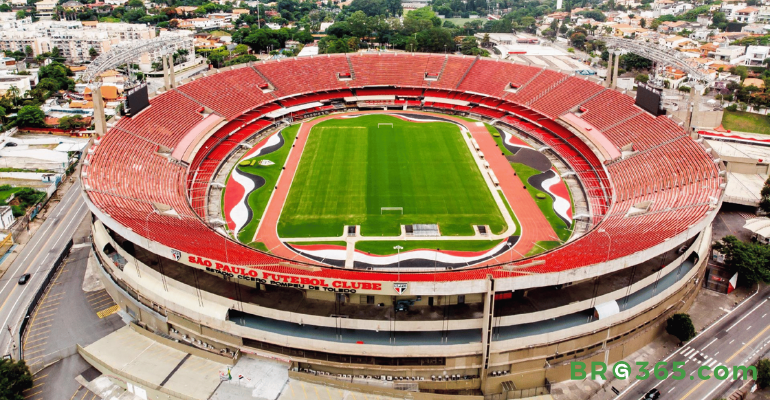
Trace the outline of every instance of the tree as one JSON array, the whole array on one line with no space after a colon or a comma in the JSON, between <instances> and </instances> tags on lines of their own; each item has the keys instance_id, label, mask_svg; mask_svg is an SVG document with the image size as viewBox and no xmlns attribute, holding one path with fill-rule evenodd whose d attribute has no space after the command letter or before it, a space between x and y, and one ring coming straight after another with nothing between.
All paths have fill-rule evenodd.
<instances>
[{"instance_id":1,"label":"tree","mask_svg":"<svg viewBox=\"0 0 770 400\"><path fill-rule=\"evenodd\" d=\"M21 108L18 113L16 121L18 126L42 126L45 118L45 114L38 106L28 105Z\"/></svg>"},{"instance_id":2,"label":"tree","mask_svg":"<svg viewBox=\"0 0 770 400\"><path fill-rule=\"evenodd\" d=\"M667 321L666 331L670 334L678 338L682 343L691 339L696 335L694 326L689 315L685 313L677 313L670 317Z\"/></svg>"},{"instance_id":3,"label":"tree","mask_svg":"<svg viewBox=\"0 0 770 400\"><path fill-rule=\"evenodd\" d=\"M646 26L646 20L645 18L641 18L640 21L640 26L641 28L645 28Z\"/></svg>"},{"instance_id":4,"label":"tree","mask_svg":"<svg viewBox=\"0 0 770 400\"><path fill-rule=\"evenodd\" d=\"M24 51L27 57L32 57L34 53L32 47L28 45L26 46Z\"/></svg>"},{"instance_id":5,"label":"tree","mask_svg":"<svg viewBox=\"0 0 770 400\"><path fill-rule=\"evenodd\" d=\"M770 281L770 246L754 243L746 243L739 240L734 236L729 235L713 245L713 249L725 255L725 264L731 272L737 272L739 277L739 285L752 285L758 282L766 282Z\"/></svg>"},{"instance_id":6,"label":"tree","mask_svg":"<svg viewBox=\"0 0 770 400\"><path fill-rule=\"evenodd\" d=\"M20 400L24 399L23 392L33 386L33 378L24 360L15 361L8 359L2 359L0 362L0 399L16 400Z\"/></svg>"},{"instance_id":7,"label":"tree","mask_svg":"<svg viewBox=\"0 0 770 400\"><path fill-rule=\"evenodd\" d=\"M7 115L6 113L6 109L4 107L0 106L0 123L4 121L5 116Z\"/></svg>"},{"instance_id":8,"label":"tree","mask_svg":"<svg viewBox=\"0 0 770 400\"><path fill-rule=\"evenodd\" d=\"M647 83L649 80L649 75L647 74L638 74L635 79L639 82L642 83Z\"/></svg>"},{"instance_id":9,"label":"tree","mask_svg":"<svg viewBox=\"0 0 770 400\"><path fill-rule=\"evenodd\" d=\"M89 56L93 58L97 57L99 54L99 53L95 48L91 47L89 50Z\"/></svg>"},{"instance_id":10,"label":"tree","mask_svg":"<svg viewBox=\"0 0 770 400\"><path fill-rule=\"evenodd\" d=\"M80 116L65 116L60 119L58 127L61 129L68 130L82 128L87 126L88 124L84 118Z\"/></svg>"},{"instance_id":11,"label":"tree","mask_svg":"<svg viewBox=\"0 0 770 400\"><path fill-rule=\"evenodd\" d=\"M770 360L766 359L757 360L757 372L756 383L759 388L765 388L770 386Z\"/></svg>"}]
</instances>

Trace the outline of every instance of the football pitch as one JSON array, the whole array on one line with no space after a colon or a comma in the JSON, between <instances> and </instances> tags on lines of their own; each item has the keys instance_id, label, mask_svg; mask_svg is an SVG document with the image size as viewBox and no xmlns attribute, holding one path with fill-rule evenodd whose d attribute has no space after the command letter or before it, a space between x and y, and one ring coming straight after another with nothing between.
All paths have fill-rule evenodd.
<instances>
[{"instance_id":1,"label":"football pitch","mask_svg":"<svg viewBox=\"0 0 770 400\"><path fill-rule=\"evenodd\" d=\"M443 236L474 235L473 225L489 225L493 233L503 233L508 227L458 127L448 122L410 122L386 115L370 115L346 119L334 119L321 122L312 128L280 217L277 230L280 237L337 237L343 235L343 225L360 225L363 236L400 236L400 225L415 224L438 224ZM400 207L404 210L382 211L382 207ZM378 127L379 122L394 125Z\"/></svg>"}]
</instances>

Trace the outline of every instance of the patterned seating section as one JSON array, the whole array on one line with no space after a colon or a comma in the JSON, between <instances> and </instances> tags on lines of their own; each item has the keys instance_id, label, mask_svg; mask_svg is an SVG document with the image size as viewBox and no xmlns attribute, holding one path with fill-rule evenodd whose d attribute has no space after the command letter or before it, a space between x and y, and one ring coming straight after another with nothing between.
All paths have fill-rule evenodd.
<instances>
[{"instance_id":1,"label":"patterned seating section","mask_svg":"<svg viewBox=\"0 0 770 400\"><path fill-rule=\"evenodd\" d=\"M151 99L151 106L133 118L124 118L87 154L82 176L89 198L99 209L130 230L170 247L239 265L258 265L270 270L344 279L393 280L391 274L327 268L297 271L277 258L225 239L204 222L209 181L240 143L274 124L266 115L271 111L319 101L326 104L301 111L306 114L335 110L330 101L352 96L395 95L394 105L420 105L420 99L431 97L422 106L472 113L501 121L548 146L564 159L579 177L588 196L594 229L570 244L535 257L546 262L520 270L524 273L546 273L587 266L634 253L668 240L704 218L721 189L717 166L708 154L668 117L652 117L633 105L634 99L586 80L543 69L506 62L462 56L415 54L359 54L297 58L260 63L200 78ZM599 130L618 148L633 142L635 153L629 157L609 162L605 165L580 138L555 120L563 113L579 109L578 115ZM203 140L189 167L167 155L201 119L204 106L225 117L228 121ZM434 273L401 273L401 280L432 281L481 279L490 273L497 277L517 275L493 267ZM628 213L641 204L649 204L648 211L635 216ZM349 73L351 78L339 80L339 73ZM168 205L174 212L163 212Z\"/></svg>"}]
</instances>

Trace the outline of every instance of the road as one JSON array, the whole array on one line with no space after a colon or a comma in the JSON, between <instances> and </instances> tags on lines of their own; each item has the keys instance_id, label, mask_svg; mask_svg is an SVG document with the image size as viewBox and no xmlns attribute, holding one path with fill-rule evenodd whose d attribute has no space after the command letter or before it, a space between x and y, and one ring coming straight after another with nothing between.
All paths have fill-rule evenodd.
<instances>
[{"instance_id":1,"label":"road","mask_svg":"<svg viewBox=\"0 0 770 400\"><path fill-rule=\"evenodd\" d=\"M58 255L70 239L75 229L89 212L81 196L80 182L76 181L50 213L47 218L35 234L29 241L0 280L0 325L2 329L0 333L0 355L9 354L13 350L14 358L18 356L18 350L14 350L17 345L16 341L20 320L33 297L42 284L45 276L52 267ZM25 273L31 273L31 278L26 285L18 285L18 278Z\"/></svg>"},{"instance_id":2,"label":"road","mask_svg":"<svg viewBox=\"0 0 770 400\"><path fill-rule=\"evenodd\" d=\"M670 373L674 362L684 362L685 378L681 380L668 379L659 381L653 377L645 380L638 380L618 395L617 399L637 400L654 387L662 393L661 400L675 399L680 400L707 400L724 397L720 394L737 389L745 382L733 379L733 366L750 366L770 348L770 298L770 287L765 287L699 335L664 360ZM709 367L712 371L719 366L727 366L730 376L724 380L717 380L710 371L702 370L702 375L711 378L707 380L700 379L698 369L704 366ZM631 374L631 379L638 374L638 370L634 368Z\"/></svg>"}]
</instances>

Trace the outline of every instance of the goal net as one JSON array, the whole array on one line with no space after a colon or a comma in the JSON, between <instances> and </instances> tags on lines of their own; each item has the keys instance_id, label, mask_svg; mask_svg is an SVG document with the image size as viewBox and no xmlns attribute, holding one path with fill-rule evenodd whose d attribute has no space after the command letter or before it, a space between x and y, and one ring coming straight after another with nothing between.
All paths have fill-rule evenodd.
<instances>
[{"instance_id":1,"label":"goal net","mask_svg":"<svg viewBox=\"0 0 770 400\"><path fill-rule=\"evenodd\" d=\"M381 214L382 216L384 212L392 212L396 211L403 215L403 207L381 207Z\"/></svg>"},{"instance_id":2,"label":"goal net","mask_svg":"<svg viewBox=\"0 0 770 400\"><path fill-rule=\"evenodd\" d=\"M378 123L378 128L382 127L383 126L388 126L392 128L393 128L393 123Z\"/></svg>"}]
</instances>

